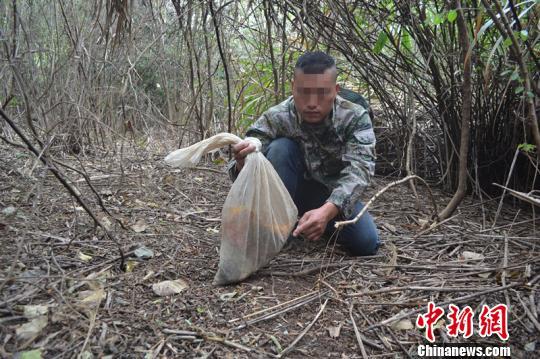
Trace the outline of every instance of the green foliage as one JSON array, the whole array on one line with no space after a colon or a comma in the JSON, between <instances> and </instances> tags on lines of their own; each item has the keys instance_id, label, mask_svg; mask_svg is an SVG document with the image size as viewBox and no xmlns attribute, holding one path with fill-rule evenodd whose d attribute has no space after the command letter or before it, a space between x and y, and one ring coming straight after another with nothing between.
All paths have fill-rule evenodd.
<instances>
[{"instance_id":1,"label":"green foliage","mask_svg":"<svg viewBox=\"0 0 540 359\"><path fill-rule=\"evenodd\" d=\"M522 143L518 145L518 149L524 152L528 153L532 153L536 150L536 146L532 144L526 143Z\"/></svg>"},{"instance_id":2,"label":"green foliage","mask_svg":"<svg viewBox=\"0 0 540 359\"><path fill-rule=\"evenodd\" d=\"M427 19L430 25L432 25L436 27L444 23L447 19L447 15L446 14L442 12L438 12L436 8L429 6L427 12Z\"/></svg>"},{"instance_id":3,"label":"green foliage","mask_svg":"<svg viewBox=\"0 0 540 359\"><path fill-rule=\"evenodd\" d=\"M33 350L22 352L19 357L21 359L41 359L42 357L42 353L40 349L35 349L37 350Z\"/></svg>"},{"instance_id":4,"label":"green foliage","mask_svg":"<svg viewBox=\"0 0 540 359\"><path fill-rule=\"evenodd\" d=\"M447 18L450 23L452 23L456 20L458 15L456 10L450 10L447 15Z\"/></svg>"},{"instance_id":5,"label":"green foliage","mask_svg":"<svg viewBox=\"0 0 540 359\"><path fill-rule=\"evenodd\" d=\"M377 40L374 46L373 51L376 54L380 54L388 41L388 36L387 32L383 30L383 31L380 32Z\"/></svg>"},{"instance_id":6,"label":"green foliage","mask_svg":"<svg viewBox=\"0 0 540 359\"><path fill-rule=\"evenodd\" d=\"M413 45L413 41L412 37L408 31L407 30L403 30L401 34L401 43L405 49L409 50L407 51L412 51Z\"/></svg>"}]
</instances>

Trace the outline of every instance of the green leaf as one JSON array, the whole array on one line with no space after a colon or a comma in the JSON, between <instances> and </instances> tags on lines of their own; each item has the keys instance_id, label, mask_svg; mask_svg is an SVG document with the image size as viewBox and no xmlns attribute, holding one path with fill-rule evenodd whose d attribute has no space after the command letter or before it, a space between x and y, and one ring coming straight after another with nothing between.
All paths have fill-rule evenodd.
<instances>
[{"instance_id":1,"label":"green leaf","mask_svg":"<svg viewBox=\"0 0 540 359\"><path fill-rule=\"evenodd\" d=\"M520 37L522 41L526 41L528 38L528 31L526 30L521 30L519 33L519 37Z\"/></svg>"},{"instance_id":2,"label":"green leaf","mask_svg":"<svg viewBox=\"0 0 540 359\"><path fill-rule=\"evenodd\" d=\"M270 335L270 338L276 347L278 353L280 353L284 350L283 349L281 345L276 337L272 335Z\"/></svg>"},{"instance_id":3,"label":"green leaf","mask_svg":"<svg viewBox=\"0 0 540 359\"><path fill-rule=\"evenodd\" d=\"M513 72L510 78L510 80L515 81L519 79L520 77L518 72L516 71L514 72Z\"/></svg>"},{"instance_id":4,"label":"green leaf","mask_svg":"<svg viewBox=\"0 0 540 359\"><path fill-rule=\"evenodd\" d=\"M524 152L525 152L529 153L534 151L536 148L536 146L532 144L527 143L523 143L518 145L518 149Z\"/></svg>"},{"instance_id":5,"label":"green leaf","mask_svg":"<svg viewBox=\"0 0 540 359\"><path fill-rule=\"evenodd\" d=\"M401 43L405 49L409 50L410 51L412 50L413 42L412 38L409 32L405 30L402 32L401 39Z\"/></svg>"},{"instance_id":6,"label":"green leaf","mask_svg":"<svg viewBox=\"0 0 540 359\"><path fill-rule=\"evenodd\" d=\"M433 21L434 25L436 26L442 24L444 21L444 17L440 14L435 14Z\"/></svg>"},{"instance_id":7,"label":"green leaf","mask_svg":"<svg viewBox=\"0 0 540 359\"><path fill-rule=\"evenodd\" d=\"M42 358L42 354L40 349L35 350L27 351L20 353L19 359L40 359Z\"/></svg>"},{"instance_id":8,"label":"green leaf","mask_svg":"<svg viewBox=\"0 0 540 359\"><path fill-rule=\"evenodd\" d=\"M456 20L458 15L457 10L450 10L448 13L447 18L450 23L452 23Z\"/></svg>"},{"instance_id":9,"label":"green leaf","mask_svg":"<svg viewBox=\"0 0 540 359\"><path fill-rule=\"evenodd\" d=\"M515 93L518 94L522 93L524 91L524 87L522 86L520 86L516 88Z\"/></svg>"},{"instance_id":10,"label":"green leaf","mask_svg":"<svg viewBox=\"0 0 540 359\"><path fill-rule=\"evenodd\" d=\"M388 40L388 36L386 32L385 31L381 31L376 42L373 50L375 54L380 54L381 52Z\"/></svg>"},{"instance_id":11,"label":"green leaf","mask_svg":"<svg viewBox=\"0 0 540 359\"><path fill-rule=\"evenodd\" d=\"M512 45L512 40L510 38L506 38L503 43L503 47L507 48Z\"/></svg>"}]
</instances>

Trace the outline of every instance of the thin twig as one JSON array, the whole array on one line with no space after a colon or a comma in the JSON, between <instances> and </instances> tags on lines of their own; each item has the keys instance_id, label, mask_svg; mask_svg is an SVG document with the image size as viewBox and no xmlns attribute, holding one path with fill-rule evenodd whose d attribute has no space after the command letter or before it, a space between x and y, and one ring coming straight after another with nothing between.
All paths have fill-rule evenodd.
<instances>
[{"instance_id":1,"label":"thin twig","mask_svg":"<svg viewBox=\"0 0 540 359\"><path fill-rule=\"evenodd\" d=\"M337 221L334 226L338 229L346 225L356 223L373 203L376 199L389 189L397 185L410 181L414 179L421 180L428 189L429 196L433 205L434 209L434 218L436 218L438 211L437 206L435 201L431 190L427 182L420 177L416 175L411 175L404 178L390 183L376 193L365 205L355 218L350 220L342 221Z\"/></svg>"},{"instance_id":2,"label":"thin twig","mask_svg":"<svg viewBox=\"0 0 540 359\"><path fill-rule=\"evenodd\" d=\"M507 189L506 189L510 181L514 168L519 152L519 149L516 149L507 177L502 195L501 195L497 210L491 227L493 229L495 226L497 222L502 206L505 194Z\"/></svg>"},{"instance_id":3,"label":"thin twig","mask_svg":"<svg viewBox=\"0 0 540 359\"><path fill-rule=\"evenodd\" d=\"M508 264L508 238L505 232L504 248L503 267L506 267ZM502 271L501 278L501 282L503 286L507 286L506 285L507 270L506 269ZM510 305L510 301L508 293L508 291L505 291L504 294L506 302L507 308L511 308Z\"/></svg>"},{"instance_id":4,"label":"thin twig","mask_svg":"<svg viewBox=\"0 0 540 359\"><path fill-rule=\"evenodd\" d=\"M422 231L416 234L413 238L413 240L414 240L430 232L449 221L455 219L458 215L459 217L459 213L455 215L445 219L443 221L434 223L429 227Z\"/></svg>"},{"instance_id":5,"label":"thin twig","mask_svg":"<svg viewBox=\"0 0 540 359\"><path fill-rule=\"evenodd\" d=\"M233 329L237 330L242 329L250 325L273 318L305 305L317 299L327 295L331 291L327 290L319 294L312 296L298 303L296 303L278 311L264 315L258 318L253 319Z\"/></svg>"},{"instance_id":6,"label":"thin twig","mask_svg":"<svg viewBox=\"0 0 540 359\"><path fill-rule=\"evenodd\" d=\"M313 320L298 336L291 344L278 355L278 358L282 358L286 356L295 346L305 335L308 332L318 319L324 310L329 300L329 298L328 297L322 305L319 311Z\"/></svg>"},{"instance_id":7,"label":"thin twig","mask_svg":"<svg viewBox=\"0 0 540 359\"><path fill-rule=\"evenodd\" d=\"M530 309L529 309L521 298L518 292L516 292L516 295L526 314L529 318L539 333L540 331L540 324L538 320L533 314Z\"/></svg>"},{"instance_id":8,"label":"thin twig","mask_svg":"<svg viewBox=\"0 0 540 359\"><path fill-rule=\"evenodd\" d=\"M349 309L349 315L352 322L357 341L363 358L365 359L369 358L366 351L361 337L353 315L353 307L354 305L352 301L351 302Z\"/></svg>"},{"instance_id":9,"label":"thin twig","mask_svg":"<svg viewBox=\"0 0 540 359\"><path fill-rule=\"evenodd\" d=\"M285 272L277 271L268 273L273 276L286 276L297 277L306 275L323 270L324 269L336 267L341 267L349 265L349 263L346 263L341 262L337 263L331 263L313 267L305 269L305 270L294 272Z\"/></svg>"},{"instance_id":10,"label":"thin twig","mask_svg":"<svg viewBox=\"0 0 540 359\"><path fill-rule=\"evenodd\" d=\"M250 317L264 313L287 305L291 303L296 302L302 299L313 296L315 294L319 292L317 291L313 291L311 292L306 294L288 301L284 302L272 307L263 309L250 314L246 315L241 318L236 318L228 321L231 323L241 320L244 320Z\"/></svg>"}]
</instances>

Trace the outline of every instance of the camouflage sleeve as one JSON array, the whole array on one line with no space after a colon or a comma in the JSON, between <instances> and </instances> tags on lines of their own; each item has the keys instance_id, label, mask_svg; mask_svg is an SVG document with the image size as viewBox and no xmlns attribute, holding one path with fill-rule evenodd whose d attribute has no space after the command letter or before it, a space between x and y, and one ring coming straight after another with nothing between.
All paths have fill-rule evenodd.
<instances>
[{"instance_id":1,"label":"camouflage sleeve","mask_svg":"<svg viewBox=\"0 0 540 359\"><path fill-rule=\"evenodd\" d=\"M246 133L246 137L255 137L260 140L262 145L261 152L265 152L267 147L270 143L276 136L276 132L275 127L267 113L265 113L254 122L248 129ZM236 168L236 162L233 158L227 165L227 169L230 177L233 182L235 181L239 173L239 172Z\"/></svg>"},{"instance_id":2,"label":"camouflage sleeve","mask_svg":"<svg viewBox=\"0 0 540 359\"><path fill-rule=\"evenodd\" d=\"M347 166L341 171L335 188L329 197L328 201L336 205L342 211L346 218L351 218L353 214L355 205L359 200L361 195L370 182L375 170L375 137L371 121L367 112L364 112L361 116L353 119L347 130L345 149L342 159Z\"/></svg>"}]
</instances>

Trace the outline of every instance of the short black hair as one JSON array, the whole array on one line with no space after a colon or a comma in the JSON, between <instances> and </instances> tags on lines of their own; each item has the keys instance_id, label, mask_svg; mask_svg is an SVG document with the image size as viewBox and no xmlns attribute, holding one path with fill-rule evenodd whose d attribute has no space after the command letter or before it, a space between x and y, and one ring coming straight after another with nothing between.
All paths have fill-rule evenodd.
<instances>
[{"instance_id":1,"label":"short black hair","mask_svg":"<svg viewBox=\"0 0 540 359\"><path fill-rule=\"evenodd\" d=\"M316 51L312 52L306 52L298 58L295 66L295 70L300 70L306 74L320 74L324 73L328 69L335 68L336 64L333 57L321 51Z\"/></svg>"}]
</instances>

